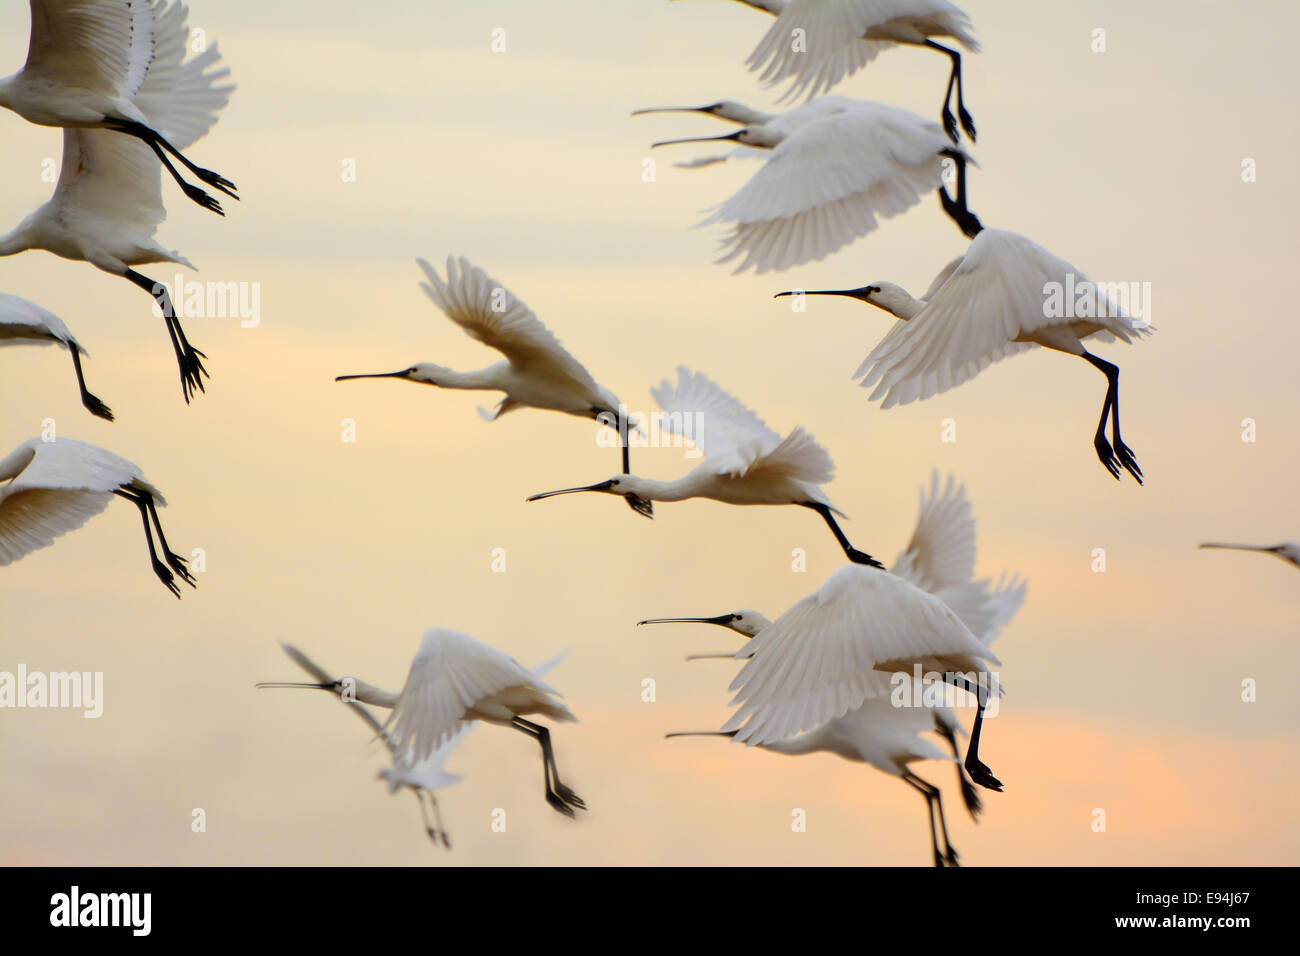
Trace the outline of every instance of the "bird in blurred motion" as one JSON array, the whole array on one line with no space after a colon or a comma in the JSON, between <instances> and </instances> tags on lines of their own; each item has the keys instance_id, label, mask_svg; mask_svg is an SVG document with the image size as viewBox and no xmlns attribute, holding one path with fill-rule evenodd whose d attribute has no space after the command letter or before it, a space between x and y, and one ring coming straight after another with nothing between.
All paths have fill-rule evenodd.
<instances>
[{"instance_id":1,"label":"bird in blurred motion","mask_svg":"<svg viewBox=\"0 0 1300 956\"><path fill-rule=\"evenodd\" d=\"M964 255L947 264L919 301L894 283L876 282L858 289L781 292L777 297L803 294L845 296L874 305L900 319L859 366L853 377L864 387L876 386L869 400L883 399L882 408L929 398L965 382L997 360L1039 346L1083 358L1105 375L1108 384L1093 445L1101 463L1118 480L1122 466L1141 484L1143 475L1131 449L1122 441L1119 422L1118 367L1089 352L1083 343L1088 340L1133 342L1156 331L1149 321L1131 316L1073 266L1023 236L1005 230L985 229L973 240ZM1108 415L1111 423L1111 442L1105 434Z\"/></svg>"},{"instance_id":2,"label":"bird in blurred motion","mask_svg":"<svg viewBox=\"0 0 1300 956\"><path fill-rule=\"evenodd\" d=\"M551 491L529 496L529 501L578 492L600 492L634 497L647 503L641 513L653 518L652 502L704 498L735 505L801 505L820 514L851 562L882 567L872 556L853 547L834 518L844 514L832 505L820 486L832 479L835 467L826 449L799 426L782 438L748 408L704 375L679 366L676 386L665 379L652 394L664 412L662 428L693 441L705 455L705 461L685 476L670 482L626 474L592 485Z\"/></svg>"},{"instance_id":3,"label":"bird in blurred motion","mask_svg":"<svg viewBox=\"0 0 1300 956\"><path fill-rule=\"evenodd\" d=\"M447 257L445 281L425 259L417 260L428 281L420 285L432 301L472 338L504 354L505 360L473 372L460 372L430 363L419 363L395 372L336 376L336 381L370 378L391 378L451 389L500 391L506 394L493 412L478 409L484 421L492 421L513 409L527 407L556 411L597 421L620 432L624 473L629 472L628 421L620 401L614 393L596 382L584 366L574 358L521 300L481 269L464 258Z\"/></svg>"},{"instance_id":4,"label":"bird in blurred motion","mask_svg":"<svg viewBox=\"0 0 1300 956\"><path fill-rule=\"evenodd\" d=\"M47 114L51 125L63 125L63 164L53 197L0 239L0 257L37 249L68 259L85 261L110 274L123 277L150 295L164 319L178 364L185 402L204 389L204 354L187 341L166 286L134 270L134 266L170 261L194 268L186 258L157 244L153 235L166 216L161 194L162 136L179 151L209 132L234 87L219 84L229 71L215 68L220 57L215 42L204 52L182 63L189 41L183 6L177 4L154 21L155 33L135 36L143 47L131 46L131 79L122 92L148 123L126 116L127 123L104 124L100 119L110 107L97 107L81 114L83 126L55 121L58 112ZM131 37L130 27L112 20L124 11L156 10L157 6L144 0L122 0L116 3L52 3L35 0L32 13L39 30L58 30L97 50L120 50L121 34ZM74 71L71 77L53 82L75 86L78 58L49 60ZM67 11L66 21L50 14L54 8ZM208 196L204 204L218 212L221 208ZM202 191L189 186L186 193L195 199ZM115 23L108 34L101 21ZM30 78L22 87L30 88L37 82Z\"/></svg>"},{"instance_id":5,"label":"bird in blurred motion","mask_svg":"<svg viewBox=\"0 0 1300 956\"><path fill-rule=\"evenodd\" d=\"M52 545L55 538L76 529L106 509L115 495L131 502L140 510L153 572L176 597L181 597L175 577L196 588L196 582L184 558L169 549L156 509L167 504L158 489L147 481L137 465L93 444L65 438L48 440L37 437L27 440L0 461L0 566L7 565L38 549Z\"/></svg>"},{"instance_id":6,"label":"bird in blurred motion","mask_svg":"<svg viewBox=\"0 0 1300 956\"><path fill-rule=\"evenodd\" d=\"M548 728L524 717L539 714L560 723L578 720L558 698L560 693L511 657L469 635L437 626L426 630L400 693L394 693L352 677L337 679L321 678L315 683L263 683L259 687L304 687L331 691L350 703L354 701L392 710L381 731L398 757L398 770L416 767L474 719L510 727L537 740L542 751L546 802L569 818L586 805L576 793L561 781Z\"/></svg>"},{"instance_id":7,"label":"bird in blurred motion","mask_svg":"<svg viewBox=\"0 0 1300 956\"><path fill-rule=\"evenodd\" d=\"M64 322L55 314L32 302L6 293L0 293L0 347L16 345L44 345L55 344L70 352L83 405L94 415L109 421L115 420L110 408L88 390L84 378L81 357L89 354L71 333Z\"/></svg>"},{"instance_id":8,"label":"bird in blurred motion","mask_svg":"<svg viewBox=\"0 0 1300 956\"><path fill-rule=\"evenodd\" d=\"M187 182L168 158L169 153L203 182L238 200L234 184L219 174L195 165L180 152L208 131L234 86L215 87L214 81L230 75L228 69L204 76L204 71L220 59L216 43L182 66L190 37L185 4L163 0L30 0L31 30L28 57L21 72L0 80L0 104L38 126L109 130L135 138L151 150L192 201L221 215L221 205L202 189Z\"/></svg>"},{"instance_id":9,"label":"bird in blurred motion","mask_svg":"<svg viewBox=\"0 0 1300 956\"><path fill-rule=\"evenodd\" d=\"M1300 567L1300 542L1287 542L1271 546L1262 546L1242 544L1214 543L1203 543L1198 546L1204 549L1226 549L1250 551L1272 554L1294 566Z\"/></svg>"},{"instance_id":10,"label":"bird in blurred motion","mask_svg":"<svg viewBox=\"0 0 1300 956\"><path fill-rule=\"evenodd\" d=\"M753 268L760 274L821 259L879 227L879 218L892 218L917 204L926 192L937 191L943 209L969 238L977 235L983 225L967 207L966 166L971 157L948 141L939 125L900 108L844 97L827 97L726 135L659 141L653 147L684 143L730 141L771 152L766 162L739 191L716 207L699 225L734 223L722 244L721 264L744 256L734 273ZM945 168L950 162L955 167L956 199L945 188Z\"/></svg>"},{"instance_id":11,"label":"bird in blurred motion","mask_svg":"<svg viewBox=\"0 0 1300 956\"><path fill-rule=\"evenodd\" d=\"M970 16L947 0L739 0L749 6L776 15L776 19L745 63L769 87L791 79L782 101L803 95L812 98L868 65L881 51L899 44L924 47L945 54L952 63L941 114L946 133L956 143L958 126L950 108L954 90L961 126L974 141L976 134L974 122L964 105L961 54L957 49L937 43L932 37L951 38L970 52L980 52L980 45L971 32Z\"/></svg>"}]
</instances>

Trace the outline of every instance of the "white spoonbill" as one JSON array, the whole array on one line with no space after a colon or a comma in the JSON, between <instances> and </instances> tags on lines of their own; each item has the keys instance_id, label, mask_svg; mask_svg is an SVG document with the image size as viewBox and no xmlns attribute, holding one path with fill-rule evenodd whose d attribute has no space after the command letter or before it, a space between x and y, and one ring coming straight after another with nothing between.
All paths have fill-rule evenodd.
<instances>
[{"instance_id":1,"label":"white spoonbill","mask_svg":"<svg viewBox=\"0 0 1300 956\"><path fill-rule=\"evenodd\" d=\"M0 461L0 566L7 565L36 550L52 545L55 538L78 528L106 509L115 495L131 502L140 510L153 571L173 595L181 597L172 572L193 587L197 584L184 558L170 550L156 510L167 503L157 488L148 482L136 465L96 445L65 438L48 441L38 437L25 441Z\"/></svg>"},{"instance_id":2,"label":"white spoonbill","mask_svg":"<svg viewBox=\"0 0 1300 956\"><path fill-rule=\"evenodd\" d=\"M27 60L21 72L0 80L0 104L35 124L70 129L104 129L134 137L152 151L192 201L222 215L221 205L202 189L187 182L167 157L169 152L203 182L238 200L234 184L215 172L198 167L180 152L209 129L234 88L214 84L230 74L228 68L204 76L204 71L221 59L215 44L183 66L190 37L185 4L157 0L118 0L109 3L90 0L30 0L32 26ZM194 120L179 120L178 113L193 114Z\"/></svg>"},{"instance_id":3,"label":"white spoonbill","mask_svg":"<svg viewBox=\"0 0 1300 956\"><path fill-rule=\"evenodd\" d=\"M162 313L179 367L184 397L188 404L195 390L204 390L202 355L186 339L165 286L135 271L134 266L166 261L193 267L179 252L165 250L153 237L166 215L161 196L161 165L149 146L135 138L100 128L64 128L62 170L52 198L6 235L0 236L0 257L38 248L66 259L85 261L110 274L122 277L148 293ZM182 19L171 31L180 30L179 36L154 52L170 62L165 70L149 69L139 81L136 102L148 103L152 123L182 149L209 131L228 98L230 88L216 85L225 72L207 70L218 60L216 46L182 64L188 36ZM126 3L96 5L105 9L125 7Z\"/></svg>"},{"instance_id":4,"label":"white spoonbill","mask_svg":"<svg viewBox=\"0 0 1300 956\"><path fill-rule=\"evenodd\" d=\"M426 758L474 719L510 727L537 739L542 751L546 802L559 812L572 817L575 809L586 809L585 803L560 780L548 727L525 719L525 715L541 715L561 723L578 720L558 698L559 692L509 656L467 634L435 626L425 632L401 693L394 693L355 678L323 679L311 684L275 683L258 686L317 688L335 693L349 700L392 710L382 730L407 766Z\"/></svg>"},{"instance_id":5,"label":"white spoonbill","mask_svg":"<svg viewBox=\"0 0 1300 956\"><path fill-rule=\"evenodd\" d=\"M978 758L978 747L988 694L1002 691L988 665L1001 662L942 601L898 575L850 564L833 573L820 589L798 602L769 625L760 629L745 651L751 655L731 685L738 710L721 729L738 732L735 739L753 745L775 742L817 727L858 707L869 698L891 694L891 673L911 674L916 667L976 696L977 709L964 766L976 784L1000 791L1001 784Z\"/></svg>"},{"instance_id":6,"label":"white spoonbill","mask_svg":"<svg viewBox=\"0 0 1300 956\"><path fill-rule=\"evenodd\" d=\"M435 791L459 781L461 776L447 773L444 768L446 761L472 728L472 724L460 731L448 742L435 750L425 760L412 763L395 749L391 739L369 708L343 693L338 697L372 730L377 738L382 739L392 755L393 766L380 769L378 778L388 782L391 794L404 787L412 792L419 805L426 833L436 848L440 842L450 850L449 837L442 822ZM318 682L332 685L339 680L295 646L282 642L281 647L294 662ZM256 683L257 688L285 686L274 682ZM430 822L429 813L424 805L427 797L435 822Z\"/></svg>"},{"instance_id":7,"label":"white spoonbill","mask_svg":"<svg viewBox=\"0 0 1300 956\"><path fill-rule=\"evenodd\" d=\"M941 114L946 132L956 142L957 125L950 108L954 88L961 125L973 141L977 135L974 123L964 104L960 51L936 42L932 37L951 38L970 52L980 52L980 45L972 34L969 15L947 0L739 0L747 5L778 17L747 60L747 64L769 87L790 78L791 85L781 99L786 100L803 95L811 98L865 67L882 51L899 44L925 47L944 54L952 61Z\"/></svg>"},{"instance_id":8,"label":"white spoonbill","mask_svg":"<svg viewBox=\"0 0 1300 956\"><path fill-rule=\"evenodd\" d=\"M1075 267L1027 238L1006 230L984 229L964 253L941 271L920 301L892 282L876 282L858 289L811 291L805 294L848 296L876 306L905 321L895 324L854 373L864 387L876 386L869 400L883 399L882 408L929 398L965 382L996 361L1036 345L1082 358L1106 375L1108 384L1094 441L1097 456L1112 476L1119 480L1121 465L1141 484L1143 475L1130 448L1120 439L1118 367L1089 352L1083 343L1088 340L1133 342L1156 331L1147 320L1130 316ZM1108 443L1105 432L1108 414L1113 429Z\"/></svg>"},{"instance_id":9,"label":"white spoonbill","mask_svg":"<svg viewBox=\"0 0 1300 956\"><path fill-rule=\"evenodd\" d=\"M1027 585L1018 574L1008 581L1005 572L995 587L989 579L974 581L975 554L975 524L964 488L951 474L941 492L937 470L933 473L928 497L923 487L917 525L908 546L897 556L891 571L941 599L983 643L988 644L1018 612L1026 597ZM744 609L713 617L648 619L637 624L692 622L724 626L751 639L772 623L766 616L752 609ZM935 706L935 730L946 739L957 757L957 733L964 732L951 708ZM982 805L959 765L958 774L964 800L974 818ZM690 654L689 659L726 658L743 660L753 656L753 643L732 654Z\"/></svg>"},{"instance_id":10,"label":"white spoonbill","mask_svg":"<svg viewBox=\"0 0 1300 956\"><path fill-rule=\"evenodd\" d=\"M891 218L915 206L926 192L937 191L943 209L967 236L974 237L983 226L967 206L966 181L967 154L949 141L939 125L900 108L837 96L829 110L816 101L790 112L816 110L812 119L785 127L775 121L747 126L724 136L659 141L653 147L693 142L730 141L771 151L771 156L740 190L715 208L699 225L734 223L722 243L721 264L744 256L734 273L753 268L760 274L822 259L879 227L878 217ZM950 197L944 184L945 162L955 163L957 198Z\"/></svg>"},{"instance_id":11,"label":"white spoonbill","mask_svg":"<svg viewBox=\"0 0 1300 956\"><path fill-rule=\"evenodd\" d=\"M831 502L819 486L831 480L835 468L828 452L800 426L782 438L749 409L702 374L679 366L676 386L665 380L651 393L666 414L662 426L696 442L706 460L685 476L671 482L624 474L593 485L545 492L528 497L529 501L578 492L601 492L632 497L645 503L640 513L653 518L652 501L680 501L696 497L738 505L801 505L822 516L850 561L882 567L871 555L853 548L834 518L843 515ZM697 419L701 423L697 430L690 424Z\"/></svg>"},{"instance_id":12,"label":"white spoonbill","mask_svg":"<svg viewBox=\"0 0 1300 956\"><path fill-rule=\"evenodd\" d=\"M958 866L958 855L950 842L939 788L918 776L908 765L918 760L957 761L937 746L918 734L936 729L937 714L924 707L896 707L887 696L872 697L855 709L810 731L787 738L757 744L763 749L789 755L802 755L821 752L834 754L850 761L866 763L884 773L901 779L926 798L931 835L934 866ZM677 732L666 734L668 738L687 736L721 736L735 738L737 730ZM938 836L942 832L942 849Z\"/></svg>"},{"instance_id":13,"label":"white spoonbill","mask_svg":"<svg viewBox=\"0 0 1300 956\"><path fill-rule=\"evenodd\" d=\"M494 412L479 408L481 418L490 422L515 409L527 407L555 411L600 422L620 431L624 472L629 470L626 414L620 417L621 403L614 393L596 382L584 366L575 359L522 301L483 270L463 258L447 257L445 281L425 259L417 260L428 281L420 285L432 301L472 338L505 355L505 360L473 372L460 372L431 363L419 363L395 372L336 376L336 381L370 378L393 378L443 388L505 392Z\"/></svg>"},{"instance_id":14,"label":"white spoonbill","mask_svg":"<svg viewBox=\"0 0 1300 956\"><path fill-rule=\"evenodd\" d=\"M32 302L7 293L0 293L0 347L15 345L44 345L55 344L70 352L83 405L94 415L109 421L115 419L111 409L89 391L86 385L80 357L89 354L70 332L66 325L57 315Z\"/></svg>"},{"instance_id":15,"label":"white spoonbill","mask_svg":"<svg viewBox=\"0 0 1300 956\"><path fill-rule=\"evenodd\" d=\"M1259 552L1274 555L1296 567L1300 567L1300 542L1287 542L1271 546L1264 546L1244 544L1212 543L1203 543L1198 546L1203 549L1227 549Z\"/></svg>"}]
</instances>

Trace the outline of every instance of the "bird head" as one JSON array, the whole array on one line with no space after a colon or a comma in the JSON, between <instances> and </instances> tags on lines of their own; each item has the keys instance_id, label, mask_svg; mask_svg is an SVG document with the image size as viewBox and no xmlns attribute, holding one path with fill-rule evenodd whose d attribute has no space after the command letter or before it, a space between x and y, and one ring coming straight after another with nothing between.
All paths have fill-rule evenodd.
<instances>
[{"instance_id":1,"label":"bird head","mask_svg":"<svg viewBox=\"0 0 1300 956\"><path fill-rule=\"evenodd\" d=\"M656 142L652 144L652 148L669 145L704 142L734 141L751 147L771 149L778 145L785 135L762 125L747 125L733 133L721 136L688 138Z\"/></svg>"},{"instance_id":2,"label":"bird head","mask_svg":"<svg viewBox=\"0 0 1300 956\"><path fill-rule=\"evenodd\" d=\"M335 381L372 378L392 378L401 379L417 383L437 386L443 381L446 375L450 370L442 366L431 363L423 362L395 372L355 374L337 376Z\"/></svg>"},{"instance_id":3,"label":"bird head","mask_svg":"<svg viewBox=\"0 0 1300 956\"><path fill-rule=\"evenodd\" d=\"M1300 568L1300 543L1296 542L1287 542L1276 547L1275 552L1279 557Z\"/></svg>"},{"instance_id":4,"label":"bird head","mask_svg":"<svg viewBox=\"0 0 1300 956\"><path fill-rule=\"evenodd\" d=\"M794 290L778 293L775 297L781 297L799 295L839 296L852 298L878 307L895 315L908 311L914 300L908 292L896 284L881 281L858 288L839 290Z\"/></svg>"},{"instance_id":5,"label":"bird head","mask_svg":"<svg viewBox=\"0 0 1300 956\"><path fill-rule=\"evenodd\" d=\"M766 122L771 119L771 115L751 108L733 100L722 100L704 106L689 107L647 108L633 111L632 115L639 115L659 113L696 112L707 114L729 121L744 124L758 124Z\"/></svg>"},{"instance_id":6,"label":"bird head","mask_svg":"<svg viewBox=\"0 0 1300 956\"><path fill-rule=\"evenodd\" d=\"M640 494L641 480L636 476L623 474L592 485L555 490L529 496L528 502L565 494L584 492L600 492L623 496L632 510L648 518L653 518L653 506L652 501Z\"/></svg>"},{"instance_id":7,"label":"bird head","mask_svg":"<svg viewBox=\"0 0 1300 956\"><path fill-rule=\"evenodd\" d=\"M639 621L637 625L665 623L706 623L726 627L748 637L753 637L771 622L763 614L751 609L742 609L713 617L694 617L651 619Z\"/></svg>"}]
</instances>

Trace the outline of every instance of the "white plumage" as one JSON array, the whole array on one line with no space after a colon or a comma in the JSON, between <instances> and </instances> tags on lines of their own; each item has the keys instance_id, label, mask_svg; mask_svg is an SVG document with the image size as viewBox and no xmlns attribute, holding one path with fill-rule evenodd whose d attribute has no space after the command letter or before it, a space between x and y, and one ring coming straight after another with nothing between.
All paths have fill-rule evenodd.
<instances>
[{"instance_id":1,"label":"white plumage","mask_svg":"<svg viewBox=\"0 0 1300 956\"><path fill-rule=\"evenodd\" d=\"M0 566L8 565L32 552L52 545L57 537L77 529L105 510L115 495L132 501L141 511L153 569L166 586L179 598L172 571L193 587L195 583L183 559L168 548L155 507L167 505L164 497L134 463L95 445L65 438L49 441L37 437L25 441L0 461ZM159 546L156 551L150 528L151 521Z\"/></svg>"},{"instance_id":2,"label":"white plumage","mask_svg":"<svg viewBox=\"0 0 1300 956\"><path fill-rule=\"evenodd\" d=\"M699 225L732 224L717 261L724 264L740 258L736 273L752 268L759 274L821 259L878 228L880 219L896 216L915 206L927 192L942 192L945 158L964 165L970 158L951 143L937 123L896 107L842 97L829 97L795 109L764 124L747 126L723 139L771 151L768 159L740 190L715 208ZM971 229L965 209L951 213L964 229ZM687 138L655 145L698 141Z\"/></svg>"},{"instance_id":3,"label":"white plumage","mask_svg":"<svg viewBox=\"0 0 1300 956\"><path fill-rule=\"evenodd\" d=\"M71 353L83 405L95 415L110 421L114 418L112 411L99 399L87 390L80 357L90 354L71 333L60 317L33 302L7 293L0 293L0 347L19 345L56 345Z\"/></svg>"}]
</instances>

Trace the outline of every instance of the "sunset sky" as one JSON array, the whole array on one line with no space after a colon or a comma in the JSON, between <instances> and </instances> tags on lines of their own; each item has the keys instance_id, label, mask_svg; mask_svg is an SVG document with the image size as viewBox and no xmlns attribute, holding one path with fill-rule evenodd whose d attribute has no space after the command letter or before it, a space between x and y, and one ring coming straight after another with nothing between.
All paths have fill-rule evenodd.
<instances>
[{"instance_id":1,"label":"sunset sky","mask_svg":"<svg viewBox=\"0 0 1300 956\"><path fill-rule=\"evenodd\" d=\"M159 241L194 260L200 280L259 284L260 322L191 316L185 331L208 356L209 390L185 406L163 325L139 290L90 266L35 252L0 260L0 288L56 311L90 352L86 380L119 420L93 419L80 405L68 355L51 349L0 349L0 457L53 420L59 435L99 443L137 463L170 501L160 515L174 548L207 555L197 589L174 601L151 574L136 511L123 501L55 545L0 570L0 671L103 671L104 713L0 709L0 864L928 864L923 801L899 781L828 755L787 758L712 739L664 741L664 732L722 725L733 666L683 656L735 648L740 638L715 627L635 628L637 619L756 608L773 617L819 586L844 560L818 516L799 508L739 508L706 501L661 504L650 522L605 495L524 503L530 493L608 478L619 464L588 422L526 409L487 425L474 410L498 399L389 381L334 383L335 374L397 370L420 360L471 370L500 358L464 335L423 296L414 259L465 255L511 289L633 410L653 410L649 389L681 364L703 371L783 433L802 423L832 453L837 477L827 488L855 545L889 562L906 543L932 469L965 481L979 525L979 576L1017 569L1030 580L1027 604L995 645L1008 695L985 729L980 754L1006 785L975 825L962 809L951 765L917 764L918 773L944 788L952 839L965 864L1285 864L1300 855L1295 687L1300 575L1266 555L1197 551L1199 540L1300 540L1298 327L1289 290L1300 236L1294 4L963 1L984 51L965 58L966 100L979 128L969 203L986 225L1024 233L1098 280L1150 283L1154 338L1095 349L1121 368L1125 432L1148 481L1111 480L1091 447L1106 380L1082 361L1038 349L929 401L881 411L849 376L894 320L853 300L816 300L800 315L774 292L894 281L918 295L967 242L932 198L822 262L757 277L714 264L719 227L690 228L749 177L753 164L674 168L708 146L654 151L656 179L642 181L651 141L730 131L708 116L629 117L632 109L737 100L770 110L778 97L743 66L771 18L724 0L480 0L474 3L192 0L190 23L218 41L238 87L218 126L187 154L239 183L224 221L188 202L168 179ZM301 678L277 644L289 640L332 669L398 690L424 628L463 629L530 665L570 649L550 679L582 722L554 729L559 768L592 809L571 823L543 803L536 744L500 727L478 727L448 766L466 779L439 795L454 851L431 849L412 799L374 780L386 757L355 718L324 694L253 689L255 681ZM41 164L59 157L61 134L0 112L0 235L49 198ZM893 49L833 91L937 116L949 63L928 50ZM0 3L0 75L20 69L28 40L27 3ZM694 467L679 448L634 451L633 470L668 479ZM807 811L807 832L791 832L794 809ZM171 283L177 267L140 270Z\"/></svg>"}]
</instances>

